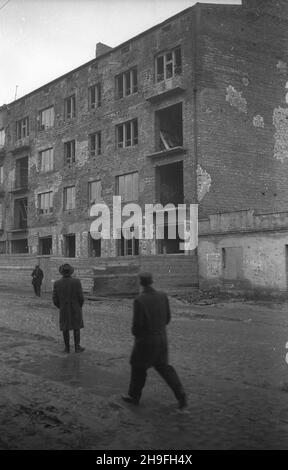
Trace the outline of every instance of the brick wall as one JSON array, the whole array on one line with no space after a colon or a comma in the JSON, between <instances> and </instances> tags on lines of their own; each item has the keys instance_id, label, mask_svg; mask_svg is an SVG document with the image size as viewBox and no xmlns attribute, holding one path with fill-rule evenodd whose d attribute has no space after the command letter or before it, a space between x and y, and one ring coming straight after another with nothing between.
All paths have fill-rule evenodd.
<instances>
[{"instance_id":1,"label":"brick wall","mask_svg":"<svg viewBox=\"0 0 288 470\"><path fill-rule=\"evenodd\" d=\"M288 160L287 118L288 114L287 88L288 74L287 56L288 38L288 15L287 2L274 1L247 3L254 8L214 6L200 6L198 19L197 58L198 81L197 85L198 125L198 164L210 175L211 181L206 177L206 182L209 189L200 205L200 217L218 212L254 209L260 212L276 212L284 209L288 202L287 182Z\"/></svg>"}]
</instances>

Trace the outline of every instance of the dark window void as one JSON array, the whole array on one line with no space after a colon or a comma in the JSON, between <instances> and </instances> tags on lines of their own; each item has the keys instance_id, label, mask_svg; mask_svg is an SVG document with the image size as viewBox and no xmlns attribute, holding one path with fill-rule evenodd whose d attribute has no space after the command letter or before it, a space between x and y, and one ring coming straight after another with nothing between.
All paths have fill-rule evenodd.
<instances>
[{"instance_id":1,"label":"dark window void","mask_svg":"<svg viewBox=\"0 0 288 470\"><path fill-rule=\"evenodd\" d=\"M42 255L48 255L52 254L52 237L50 236L48 237L44 237L39 239L39 254Z\"/></svg>"},{"instance_id":2,"label":"dark window void","mask_svg":"<svg viewBox=\"0 0 288 470\"><path fill-rule=\"evenodd\" d=\"M16 176L15 187L18 188L27 187L28 185L28 156L16 160Z\"/></svg>"},{"instance_id":3,"label":"dark window void","mask_svg":"<svg viewBox=\"0 0 288 470\"><path fill-rule=\"evenodd\" d=\"M91 234L89 234L89 241L88 245L89 251L89 256L92 257L101 257L101 238L97 239L92 238Z\"/></svg>"},{"instance_id":4,"label":"dark window void","mask_svg":"<svg viewBox=\"0 0 288 470\"><path fill-rule=\"evenodd\" d=\"M13 240L11 243L11 251L13 254L24 253L28 253L28 240L26 239L20 239L18 240Z\"/></svg>"},{"instance_id":5,"label":"dark window void","mask_svg":"<svg viewBox=\"0 0 288 470\"><path fill-rule=\"evenodd\" d=\"M65 235L64 238L64 254L67 258L68 257L74 258L75 256L76 251L75 248L76 247L75 240L75 234L70 234L72 235Z\"/></svg>"},{"instance_id":6,"label":"dark window void","mask_svg":"<svg viewBox=\"0 0 288 470\"><path fill-rule=\"evenodd\" d=\"M23 199L18 199L14 201L14 228L17 229L22 229L27 228L27 198L21 198Z\"/></svg>"},{"instance_id":7,"label":"dark window void","mask_svg":"<svg viewBox=\"0 0 288 470\"><path fill-rule=\"evenodd\" d=\"M156 168L156 191L157 201L164 205L171 203L176 205L184 203L183 176L183 162L177 162L172 164L160 166Z\"/></svg>"},{"instance_id":8,"label":"dark window void","mask_svg":"<svg viewBox=\"0 0 288 470\"><path fill-rule=\"evenodd\" d=\"M183 145L183 133L182 110L182 102L177 104L169 107L156 112L156 139L157 137L156 146L156 151L162 151L181 146Z\"/></svg>"}]
</instances>

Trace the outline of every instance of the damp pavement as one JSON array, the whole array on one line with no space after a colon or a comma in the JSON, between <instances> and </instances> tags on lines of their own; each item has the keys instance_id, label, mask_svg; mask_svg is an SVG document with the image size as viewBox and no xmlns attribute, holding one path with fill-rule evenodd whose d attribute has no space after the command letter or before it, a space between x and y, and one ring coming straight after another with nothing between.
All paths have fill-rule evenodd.
<instances>
[{"instance_id":1,"label":"damp pavement","mask_svg":"<svg viewBox=\"0 0 288 470\"><path fill-rule=\"evenodd\" d=\"M179 299L171 298L173 317L168 329L171 362L176 368L187 391L189 406L185 412L179 412L173 394L154 371L150 370L140 406L136 407L121 402L120 394L126 392L129 379L129 358L132 342L130 331L132 314L132 299L86 301L84 305L85 328L81 332L81 344L86 348L83 354L63 354L62 338L58 328L58 310L52 305L50 295L46 294L39 299L30 292L0 290L0 449L48 449L140 450L149 449L288 449L288 366L285 360L288 337L288 305L284 303L230 301L193 305Z\"/></svg>"}]
</instances>

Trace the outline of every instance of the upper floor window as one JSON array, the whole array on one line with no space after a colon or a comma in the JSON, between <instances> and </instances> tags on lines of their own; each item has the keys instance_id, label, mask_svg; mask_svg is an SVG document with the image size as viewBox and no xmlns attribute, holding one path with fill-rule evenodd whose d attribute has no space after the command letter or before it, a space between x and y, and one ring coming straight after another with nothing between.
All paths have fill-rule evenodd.
<instances>
[{"instance_id":1,"label":"upper floor window","mask_svg":"<svg viewBox=\"0 0 288 470\"><path fill-rule=\"evenodd\" d=\"M16 139L18 140L27 137L29 134L29 118L27 117L25 118L20 120L16 122Z\"/></svg>"},{"instance_id":2,"label":"upper floor window","mask_svg":"<svg viewBox=\"0 0 288 470\"><path fill-rule=\"evenodd\" d=\"M64 210L70 210L75 209L75 186L72 186L64 188Z\"/></svg>"},{"instance_id":3,"label":"upper floor window","mask_svg":"<svg viewBox=\"0 0 288 470\"><path fill-rule=\"evenodd\" d=\"M96 203L101 201L102 197L102 193L101 180L97 180L99 181L93 181L88 183L89 191L89 204L92 205Z\"/></svg>"},{"instance_id":4,"label":"upper floor window","mask_svg":"<svg viewBox=\"0 0 288 470\"><path fill-rule=\"evenodd\" d=\"M137 92L138 88L137 79L137 68L134 68L127 71L116 76L116 90L117 98L121 98L132 94Z\"/></svg>"},{"instance_id":5,"label":"upper floor window","mask_svg":"<svg viewBox=\"0 0 288 470\"><path fill-rule=\"evenodd\" d=\"M38 213L41 214L49 214L53 212L53 192L51 191L39 194L38 195Z\"/></svg>"},{"instance_id":6,"label":"upper floor window","mask_svg":"<svg viewBox=\"0 0 288 470\"><path fill-rule=\"evenodd\" d=\"M50 107L45 109L39 112L39 123L40 129L46 129L54 126L54 107L52 106Z\"/></svg>"},{"instance_id":7,"label":"upper floor window","mask_svg":"<svg viewBox=\"0 0 288 470\"><path fill-rule=\"evenodd\" d=\"M4 146L5 144L5 129L0 129L0 147Z\"/></svg>"},{"instance_id":8,"label":"upper floor window","mask_svg":"<svg viewBox=\"0 0 288 470\"><path fill-rule=\"evenodd\" d=\"M4 204L0 203L0 229L3 229L3 205Z\"/></svg>"},{"instance_id":9,"label":"upper floor window","mask_svg":"<svg viewBox=\"0 0 288 470\"><path fill-rule=\"evenodd\" d=\"M89 108L93 109L101 106L101 85L99 84L94 85L89 87Z\"/></svg>"},{"instance_id":10,"label":"upper floor window","mask_svg":"<svg viewBox=\"0 0 288 470\"><path fill-rule=\"evenodd\" d=\"M40 172L47 172L53 170L53 165L54 155L53 148L49 148L49 149L44 150L39 153Z\"/></svg>"},{"instance_id":11,"label":"upper floor window","mask_svg":"<svg viewBox=\"0 0 288 470\"><path fill-rule=\"evenodd\" d=\"M89 153L91 157L94 157L101 154L101 133L100 131L96 133L94 133L89 135Z\"/></svg>"},{"instance_id":12,"label":"upper floor window","mask_svg":"<svg viewBox=\"0 0 288 470\"><path fill-rule=\"evenodd\" d=\"M70 118L72 118L76 116L76 99L75 95L73 95L65 99L65 117L69 119Z\"/></svg>"},{"instance_id":13,"label":"upper floor window","mask_svg":"<svg viewBox=\"0 0 288 470\"><path fill-rule=\"evenodd\" d=\"M180 46L170 51L162 54L161 54L156 57L155 65L156 71L156 81L159 82L173 77L182 73L181 47Z\"/></svg>"},{"instance_id":14,"label":"upper floor window","mask_svg":"<svg viewBox=\"0 0 288 470\"><path fill-rule=\"evenodd\" d=\"M16 164L15 183L15 187L18 188L27 187L28 185L28 156L24 157L23 157L16 160Z\"/></svg>"},{"instance_id":15,"label":"upper floor window","mask_svg":"<svg viewBox=\"0 0 288 470\"><path fill-rule=\"evenodd\" d=\"M65 142L64 145L64 154L66 163L70 164L75 162L75 140L71 140L73 141Z\"/></svg>"},{"instance_id":16,"label":"upper floor window","mask_svg":"<svg viewBox=\"0 0 288 470\"><path fill-rule=\"evenodd\" d=\"M135 120L129 121L127 122L117 126L117 146L120 148L130 147L135 145L138 144L138 123L137 119L133 119Z\"/></svg>"},{"instance_id":17,"label":"upper floor window","mask_svg":"<svg viewBox=\"0 0 288 470\"><path fill-rule=\"evenodd\" d=\"M132 173L126 174L116 177L116 189L117 195L121 196L122 202L129 202L138 200L138 172L134 172Z\"/></svg>"},{"instance_id":18,"label":"upper floor window","mask_svg":"<svg viewBox=\"0 0 288 470\"><path fill-rule=\"evenodd\" d=\"M0 168L0 184L2 185L4 181L4 176L3 165L1 165Z\"/></svg>"}]
</instances>

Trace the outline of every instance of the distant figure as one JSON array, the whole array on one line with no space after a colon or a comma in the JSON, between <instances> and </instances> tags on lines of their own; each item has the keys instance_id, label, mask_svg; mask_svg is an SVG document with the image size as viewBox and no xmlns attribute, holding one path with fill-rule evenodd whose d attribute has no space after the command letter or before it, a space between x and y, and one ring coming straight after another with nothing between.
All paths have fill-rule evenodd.
<instances>
[{"instance_id":1,"label":"distant figure","mask_svg":"<svg viewBox=\"0 0 288 470\"><path fill-rule=\"evenodd\" d=\"M138 406L145 383L148 369L152 366L157 371L170 387L173 391L178 401L180 409L186 408L187 404L186 394L175 370L168 362L168 348L166 330L166 325L169 323L171 316L168 297L165 293L157 292L152 286L153 281L151 273L140 274L140 282L143 287L143 293L134 300L132 330L135 340L130 360L131 368L130 387L129 385L128 395L122 395L122 400Z\"/></svg>"},{"instance_id":2,"label":"distant figure","mask_svg":"<svg viewBox=\"0 0 288 470\"><path fill-rule=\"evenodd\" d=\"M36 296L40 297L41 295L41 287L44 276L44 274L42 270L39 265L36 265L31 275L32 277L32 284L34 288L34 293L35 291Z\"/></svg>"},{"instance_id":3,"label":"distant figure","mask_svg":"<svg viewBox=\"0 0 288 470\"><path fill-rule=\"evenodd\" d=\"M80 346L80 329L84 327L82 313L82 308L84 300L81 283L79 279L70 277L74 273L74 268L68 264L60 266L59 271L63 278L55 282L53 288L53 303L60 311L60 317L59 321L60 325L60 329L63 333L65 348L63 352L68 353L70 352L70 330L74 330L74 337L75 353L81 353L86 349Z\"/></svg>"}]
</instances>

